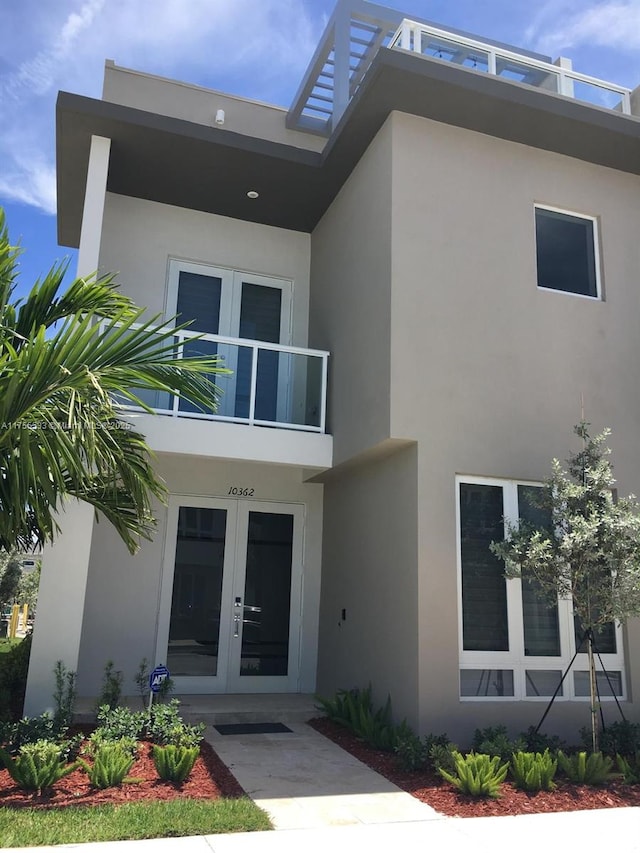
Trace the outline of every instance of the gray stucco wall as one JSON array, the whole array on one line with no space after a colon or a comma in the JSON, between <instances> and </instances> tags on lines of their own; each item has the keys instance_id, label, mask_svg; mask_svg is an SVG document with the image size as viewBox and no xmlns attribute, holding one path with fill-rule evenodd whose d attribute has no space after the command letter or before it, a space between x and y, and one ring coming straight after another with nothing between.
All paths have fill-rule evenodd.
<instances>
[{"instance_id":1,"label":"gray stucco wall","mask_svg":"<svg viewBox=\"0 0 640 853\"><path fill-rule=\"evenodd\" d=\"M174 258L293 281L292 329L294 345L307 346L309 307L309 235L268 226L108 193L105 202L104 223L100 248L100 272L116 272L122 288L140 306L148 307L151 313L165 313L166 305L169 258Z\"/></svg>"},{"instance_id":2,"label":"gray stucco wall","mask_svg":"<svg viewBox=\"0 0 640 853\"><path fill-rule=\"evenodd\" d=\"M385 124L312 235L312 294L310 302L310 345L331 351L328 408L329 430L334 436L334 465L363 452L389 437L391 207L390 202L391 183L390 128Z\"/></svg>"},{"instance_id":3,"label":"gray stucco wall","mask_svg":"<svg viewBox=\"0 0 640 853\"><path fill-rule=\"evenodd\" d=\"M417 596L417 453L414 445L366 464L350 467L331 476L325 485L323 562L318 679L318 693L331 697L337 689L373 686L375 701L380 705L386 701L387 691L391 694L395 716L406 717L412 726L418 723L417 682L418 655Z\"/></svg>"},{"instance_id":4,"label":"gray stucco wall","mask_svg":"<svg viewBox=\"0 0 640 853\"><path fill-rule=\"evenodd\" d=\"M635 367L640 361L638 270L640 266L640 179L602 167L424 119L393 113L312 236L311 336L333 350L332 427L339 469L326 477L320 687L352 686L370 677L381 696L390 689L398 714L413 717L416 690L420 731L445 731L466 744L476 726L505 722L515 733L539 721L545 702L460 702L458 681L459 661L455 475L540 481L549 474L551 457L566 459L574 445L571 429L581 416L581 399L594 431L610 425L619 493L640 492L640 406ZM591 300L537 288L534 203L597 217L603 300ZM341 597L360 592L374 609L389 590L370 585L369 564L378 566L377 553L407 553L415 546L415 574L402 589L402 601L391 596L379 610L376 628L390 650L367 658L368 624L358 623L362 638L345 643L345 625L337 626ZM392 455L383 464L377 456L395 441L416 441L415 461L416 526L394 522L412 502L390 486ZM640 720L640 628L636 621L626 628L627 714ZM574 740L588 716L588 702L557 703L545 728ZM409 662L411 650L420 650L416 668L405 666L400 676L388 665L398 649ZM417 634L397 634L398 624L416 625ZM383 532L373 519L385 507ZM356 664L365 647L366 673ZM387 346L391 357L387 385Z\"/></svg>"},{"instance_id":5,"label":"gray stucco wall","mask_svg":"<svg viewBox=\"0 0 640 853\"><path fill-rule=\"evenodd\" d=\"M640 266L640 179L562 156L396 113L393 118L393 189L391 435L418 440L420 699L422 727L461 736L475 725L489 725L498 718L520 729L540 719L541 703L461 703L458 699L458 627L455 492L455 474L537 480L547 477L553 455L564 460L575 445L570 428L580 420L582 395L586 417L597 431L609 425L620 494L640 490L640 404L635 375L640 358L638 270ZM598 217L604 301L537 289L534 220L534 202ZM570 734L586 721L587 703L565 703L555 708L548 726ZM636 696L640 682L640 635L636 624L629 627L630 697ZM640 705L633 705L630 715L640 718Z\"/></svg>"}]
</instances>

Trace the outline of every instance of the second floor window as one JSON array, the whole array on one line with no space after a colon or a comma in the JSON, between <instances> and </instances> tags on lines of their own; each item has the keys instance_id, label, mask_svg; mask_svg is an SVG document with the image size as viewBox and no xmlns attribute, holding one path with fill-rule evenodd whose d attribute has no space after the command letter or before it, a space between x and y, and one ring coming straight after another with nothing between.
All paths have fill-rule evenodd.
<instances>
[{"instance_id":1,"label":"second floor window","mask_svg":"<svg viewBox=\"0 0 640 853\"><path fill-rule=\"evenodd\" d=\"M600 298L600 292L597 223L596 218L581 216L547 207L535 206L537 274L538 288L560 291L593 298Z\"/></svg>"}]
</instances>

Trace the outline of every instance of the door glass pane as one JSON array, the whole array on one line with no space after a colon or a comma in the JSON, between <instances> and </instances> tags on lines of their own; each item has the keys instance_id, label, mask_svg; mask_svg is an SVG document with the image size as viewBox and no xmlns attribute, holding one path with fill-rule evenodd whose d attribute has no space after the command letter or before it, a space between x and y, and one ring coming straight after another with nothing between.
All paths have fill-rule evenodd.
<instances>
[{"instance_id":1,"label":"door glass pane","mask_svg":"<svg viewBox=\"0 0 640 853\"><path fill-rule=\"evenodd\" d=\"M539 586L534 577L522 571L522 596L525 656L557 656L561 654L557 603L550 607L541 595ZM524 521L543 529L549 527L551 523L549 510L537 505L542 493L542 487L518 485L519 517Z\"/></svg>"},{"instance_id":2,"label":"door glass pane","mask_svg":"<svg viewBox=\"0 0 640 853\"><path fill-rule=\"evenodd\" d=\"M179 275L177 306L177 324L189 322L189 331L213 334L219 334L219 324L222 281L220 277L181 271ZM216 355L218 351L216 342L201 339L185 343L182 351L185 358L201 356L208 357ZM213 414L213 409L205 410L181 398L179 402L179 410L184 412ZM217 378L213 373L207 377L215 383Z\"/></svg>"},{"instance_id":3,"label":"door glass pane","mask_svg":"<svg viewBox=\"0 0 640 853\"><path fill-rule=\"evenodd\" d=\"M280 336L282 305L282 289L247 283L243 283L242 287L239 332L239 337L273 343L280 343ZM276 420L278 381L278 353L270 350L261 350L258 357L255 417L260 420ZM249 417L252 351L247 349L239 352L237 368L236 403L235 417Z\"/></svg>"},{"instance_id":4,"label":"door glass pane","mask_svg":"<svg viewBox=\"0 0 640 853\"><path fill-rule=\"evenodd\" d=\"M215 676L217 671L226 523L226 510L197 507L181 507L179 513L168 649L167 664L172 676Z\"/></svg>"},{"instance_id":5,"label":"door glass pane","mask_svg":"<svg viewBox=\"0 0 640 853\"><path fill-rule=\"evenodd\" d=\"M220 277L199 274L183 271L179 272L177 306L176 312L178 325L190 321L189 330L218 335L219 327L220 305L222 285L222 281Z\"/></svg>"},{"instance_id":6,"label":"door glass pane","mask_svg":"<svg viewBox=\"0 0 640 853\"><path fill-rule=\"evenodd\" d=\"M503 510L503 487L497 486L462 483L460 488L463 636L463 648L470 651L509 651L507 615L506 585L503 562L493 555L489 548L490 542L504 539Z\"/></svg>"},{"instance_id":7,"label":"door glass pane","mask_svg":"<svg viewBox=\"0 0 640 853\"><path fill-rule=\"evenodd\" d=\"M243 620L240 676L284 676L288 674L290 610L293 539L293 515L279 513L249 512L245 586L243 602Z\"/></svg>"}]
</instances>

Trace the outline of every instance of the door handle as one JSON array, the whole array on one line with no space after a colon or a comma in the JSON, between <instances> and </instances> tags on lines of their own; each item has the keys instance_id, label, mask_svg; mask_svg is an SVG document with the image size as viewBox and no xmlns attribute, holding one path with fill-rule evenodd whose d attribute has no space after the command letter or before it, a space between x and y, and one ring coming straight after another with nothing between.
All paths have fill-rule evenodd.
<instances>
[{"instance_id":1,"label":"door handle","mask_svg":"<svg viewBox=\"0 0 640 853\"><path fill-rule=\"evenodd\" d=\"M240 624L241 620L239 615L235 614L237 615L234 615L234 635L233 633L234 638L238 638L239 636L239 632Z\"/></svg>"}]
</instances>

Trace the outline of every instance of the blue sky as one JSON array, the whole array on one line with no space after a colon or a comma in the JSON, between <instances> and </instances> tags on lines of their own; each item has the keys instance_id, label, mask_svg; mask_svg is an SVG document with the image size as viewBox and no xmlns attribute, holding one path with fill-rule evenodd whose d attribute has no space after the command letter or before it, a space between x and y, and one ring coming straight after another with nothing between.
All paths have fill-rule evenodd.
<instances>
[{"instance_id":1,"label":"blue sky","mask_svg":"<svg viewBox=\"0 0 640 853\"><path fill-rule=\"evenodd\" d=\"M69 249L57 245L55 219L55 99L59 89L99 98L105 58L115 59L116 64L278 104L289 105L334 5L332 0L92 0L4 0L2 11L4 36L0 56L0 203L6 210L12 238L23 245L22 290L55 261L70 255L72 270L76 259ZM640 83L640 0L478 0L390 0L384 4L412 15L554 56L570 56L576 70L633 88Z\"/></svg>"}]
</instances>

